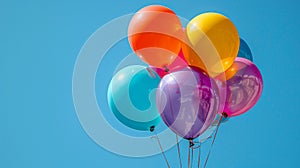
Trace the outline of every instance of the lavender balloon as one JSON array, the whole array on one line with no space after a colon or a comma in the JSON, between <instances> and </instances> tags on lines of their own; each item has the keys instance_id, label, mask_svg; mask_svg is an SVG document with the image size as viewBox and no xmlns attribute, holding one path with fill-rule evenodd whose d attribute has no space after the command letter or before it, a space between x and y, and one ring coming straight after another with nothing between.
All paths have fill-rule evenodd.
<instances>
[{"instance_id":1,"label":"lavender balloon","mask_svg":"<svg viewBox=\"0 0 300 168\"><path fill-rule=\"evenodd\" d=\"M164 122L170 129L183 138L191 140L197 137L205 131L213 122L215 117L218 112L219 100L219 94L215 82L208 77L203 71L195 67L191 67L175 72L169 74L163 77L159 85L157 93L157 106L162 118Z\"/></svg>"},{"instance_id":2,"label":"lavender balloon","mask_svg":"<svg viewBox=\"0 0 300 168\"><path fill-rule=\"evenodd\" d=\"M255 105L262 93L263 83L261 74L257 67L250 61L244 58L236 58L236 59L231 68L230 68L225 72L227 79L225 86L226 86L226 98L224 112L230 117L240 115L246 112Z\"/></svg>"}]
</instances>

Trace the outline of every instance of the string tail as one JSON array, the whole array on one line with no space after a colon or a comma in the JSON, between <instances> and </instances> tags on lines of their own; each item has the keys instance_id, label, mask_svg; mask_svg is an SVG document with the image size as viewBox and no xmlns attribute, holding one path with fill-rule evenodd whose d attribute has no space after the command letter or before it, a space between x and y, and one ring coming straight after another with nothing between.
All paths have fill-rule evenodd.
<instances>
[{"instance_id":1,"label":"string tail","mask_svg":"<svg viewBox=\"0 0 300 168\"><path fill-rule=\"evenodd\" d=\"M213 145L214 145L217 134L220 126L221 120L222 122L223 117L227 117L227 116L224 112L223 114L220 118L218 122L218 123L215 134L214 135L210 148L204 164L204 168L206 168L207 163L209 159Z\"/></svg>"},{"instance_id":2,"label":"string tail","mask_svg":"<svg viewBox=\"0 0 300 168\"><path fill-rule=\"evenodd\" d=\"M191 148L191 168L193 167L193 163L194 153L194 148Z\"/></svg>"},{"instance_id":3,"label":"string tail","mask_svg":"<svg viewBox=\"0 0 300 168\"><path fill-rule=\"evenodd\" d=\"M168 168L170 168L170 166L164 151L159 138L156 132L154 131L156 130L153 130L154 132L158 143L162 154L166 163Z\"/></svg>"},{"instance_id":4,"label":"string tail","mask_svg":"<svg viewBox=\"0 0 300 168\"><path fill-rule=\"evenodd\" d=\"M201 143L200 143L198 151L198 168L200 168L201 156Z\"/></svg>"},{"instance_id":5,"label":"string tail","mask_svg":"<svg viewBox=\"0 0 300 168\"><path fill-rule=\"evenodd\" d=\"M188 155L188 168L191 168L191 161L193 161L193 146L195 145L192 139L189 140ZM192 151L192 159L191 156L191 149Z\"/></svg>"},{"instance_id":6,"label":"string tail","mask_svg":"<svg viewBox=\"0 0 300 168\"><path fill-rule=\"evenodd\" d=\"M190 145L188 148L188 168L190 168Z\"/></svg>"},{"instance_id":7,"label":"string tail","mask_svg":"<svg viewBox=\"0 0 300 168\"><path fill-rule=\"evenodd\" d=\"M182 168L182 163L181 156L180 147L178 139L178 135L176 135L176 140L178 152L178 155L180 163L180 168Z\"/></svg>"}]
</instances>

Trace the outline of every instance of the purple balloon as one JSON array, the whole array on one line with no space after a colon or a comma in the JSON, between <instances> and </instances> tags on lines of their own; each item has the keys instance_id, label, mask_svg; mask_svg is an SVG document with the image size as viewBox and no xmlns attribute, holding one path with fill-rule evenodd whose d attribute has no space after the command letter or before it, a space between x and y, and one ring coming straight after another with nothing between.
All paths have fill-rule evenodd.
<instances>
[{"instance_id":1,"label":"purple balloon","mask_svg":"<svg viewBox=\"0 0 300 168\"><path fill-rule=\"evenodd\" d=\"M237 72L227 80L225 85L226 87L226 98L224 112L230 117L240 115L246 112L255 105L261 95L263 87L262 75L256 66L250 61L244 58L237 58L233 64L232 69Z\"/></svg>"},{"instance_id":2,"label":"purple balloon","mask_svg":"<svg viewBox=\"0 0 300 168\"><path fill-rule=\"evenodd\" d=\"M215 117L218 112L219 104L219 94L215 82L208 77L203 71L199 69L194 67L190 67L176 72L171 73L163 77L159 85L157 93L157 105L158 109L165 124L173 131L180 136L186 139L193 139L197 137L205 131L213 122Z\"/></svg>"}]
</instances>

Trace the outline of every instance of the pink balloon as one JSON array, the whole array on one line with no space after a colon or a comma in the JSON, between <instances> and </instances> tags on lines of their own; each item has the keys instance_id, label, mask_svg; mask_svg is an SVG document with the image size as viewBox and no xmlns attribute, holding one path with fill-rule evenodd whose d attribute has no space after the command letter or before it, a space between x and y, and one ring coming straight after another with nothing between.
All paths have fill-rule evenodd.
<instances>
[{"instance_id":1,"label":"pink balloon","mask_svg":"<svg viewBox=\"0 0 300 168\"><path fill-rule=\"evenodd\" d=\"M224 86L226 87L226 99L224 107L224 112L230 117L237 116L242 114L246 112L250 109L256 104L260 97L262 92L263 86L262 76L258 68L250 61L244 58L236 58L232 66L236 71L236 73L228 78Z\"/></svg>"},{"instance_id":2,"label":"pink balloon","mask_svg":"<svg viewBox=\"0 0 300 168\"><path fill-rule=\"evenodd\" d=\"M151 66L149 67L154 70L161 78L168 74L170 73L160 68L155 67Z\"/></svg>"},{"instance_id":3,"label":"pink balloon","mask_svg":"<svg viewBox=\"0 0 300 168\"><path fill-rule=\"evenodd\" d=\"M163 69L151 66L150 66L161 78L166 75L172 72L173 72L186 68L188 65L184 57L182 50L180 50L180 51L177 58L176 58L172 64L168 66L168 70L170 71L166 71Z\"/></svg>"}]
</instances>

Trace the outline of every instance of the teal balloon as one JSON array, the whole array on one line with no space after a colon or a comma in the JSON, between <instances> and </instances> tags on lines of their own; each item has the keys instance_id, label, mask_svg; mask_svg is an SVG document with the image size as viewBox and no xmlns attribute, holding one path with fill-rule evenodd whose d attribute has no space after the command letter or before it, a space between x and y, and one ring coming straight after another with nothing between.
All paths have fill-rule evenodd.
<instances>
[{"instance_id":1,"label":"teal balloon","mask_svg":"<svg viewBox=\"0 0 300 168\"><path fill-rule=\"evenodd\" d=\"M160 81L160 78L157 73L150 68L144 66L138 65L132 65L124 68L117 72L113 77L109 85L107 95L108 103L111 110L119 121L123 124L131 128L144 131L151 130L158 124L161 122L160 114L157 109L156 100L156 91Z\"/></svg>"},{"instance_id":2,"label":"teal balloon","mask_svg":"<svg viewBox=\"0 0 300 168\"><path fill-rule=\"evenodd\" d=\"M246 42L244 40L240 38L240 45L238 53L238 57L246 58L247 59L253 62L253 58L250 48Z\"/></svg>"}]
</instances>

